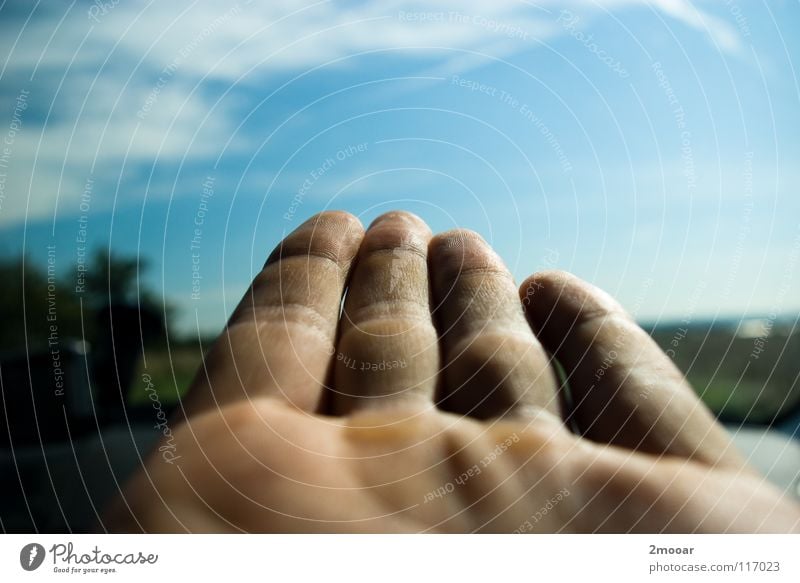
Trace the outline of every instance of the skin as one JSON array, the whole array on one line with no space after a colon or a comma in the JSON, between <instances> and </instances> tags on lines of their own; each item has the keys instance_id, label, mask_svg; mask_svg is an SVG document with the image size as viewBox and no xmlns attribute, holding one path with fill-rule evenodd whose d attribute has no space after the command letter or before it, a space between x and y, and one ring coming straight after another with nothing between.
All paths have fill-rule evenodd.
<instances>
[{"instance_id":1,"label":"skin","mask_svg":"<svg viewBox=\"0 0 800 583\"><path fill-rule=\"evenodd\" d=\"M478 234L460 229L435 236L417 216L397 211L381 216L365 231L357 218L343 212L326 212L309 219L276 248L207 356L168 435L107 511L102 528L127 532L784 532L800 531L800 508L748 467L726 434L672 363L611 297L568 273L550 271L533 275L518 288L501 260ZM563 389L554 368L554 358L562 365L569 390Z\"/></svg>"}]
</instances>

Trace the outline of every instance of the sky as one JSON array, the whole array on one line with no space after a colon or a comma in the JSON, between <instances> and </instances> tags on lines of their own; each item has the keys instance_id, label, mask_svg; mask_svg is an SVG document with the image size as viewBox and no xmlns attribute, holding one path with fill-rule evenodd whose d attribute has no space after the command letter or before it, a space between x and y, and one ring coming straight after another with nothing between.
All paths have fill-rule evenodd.
<instances>
[{"instance_id":1,"label":"sky","mask_svg":"<svg viewBox=\"0 0 800 583\"><path fill-rule=\"evenodd\" d=\"M350 210L367 224L381 212L401 207L421 215L435 232L460 226L477 230L497 249L519 281L540 268L566 269L608 290L642 321L793 315L800 309L800 85L798 79L800 4L796 1L611 0L606 2L480 1L159 2L99 1L93 2L1 2L0 18L0 258L20 256L43 265L50 245L58 269L65 274L94 247L142 257L143 279L177 309L177 329L185 333L218 331L275 245L307 217L325 208Z\"/></svg>"}]
</instances>

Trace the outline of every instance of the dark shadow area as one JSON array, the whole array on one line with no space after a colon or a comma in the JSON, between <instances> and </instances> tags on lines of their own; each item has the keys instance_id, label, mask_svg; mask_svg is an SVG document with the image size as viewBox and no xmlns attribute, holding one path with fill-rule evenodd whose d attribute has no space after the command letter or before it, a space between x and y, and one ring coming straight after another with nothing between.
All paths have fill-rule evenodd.
<instances>
[{"instance_id":1,"label":"dark shadow area","mask_svg":"<svg viewBox=\"0 0 800 583\"><path fill-rule=\"evenodd\" d=\"M0 314L4 323L0 336L0 472L5 476L0 493L0 526L4 532L77 532L91 530L106 501L124 482L163 432L164 419L168 418L202 357L201 343L171 339L168 333L172 312L150 290L140 288L138 274L143 267L135 259L117 258L100 251L93 257L85 278L39 269L22 258L0 264L0 277L3 281Z\"/></svg>"}]
</instances>

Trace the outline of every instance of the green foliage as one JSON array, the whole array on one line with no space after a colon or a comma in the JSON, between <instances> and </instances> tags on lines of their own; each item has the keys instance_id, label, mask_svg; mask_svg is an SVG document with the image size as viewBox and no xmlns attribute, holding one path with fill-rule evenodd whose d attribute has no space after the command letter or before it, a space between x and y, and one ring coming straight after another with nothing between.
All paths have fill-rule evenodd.
<instances>
[{"instance_id":1,"label":"green foliage","mask_svg":"<svg viewBox=\"0 0 800 583\"><path fill-rule=\"evenodd\" d=\"M81 338L81 307L78 299L71 290L72 285L65 278L51 277L49 281L47 272L23 257L0 262L0 320L3 324L0 328L0 350L7 353L45 347L52 332L52 326L56 326L58 337L63 338L68 337Z\"/></svg>"},{"instance_id":2,"label":"green foliage","mask_svg":"<svg viewBox=\"0 0 800 583\"><path fill-rule=\"evenodd\" d=\"M158 300L156 295L141 283L140 274L146 266L135 258L115 257L102 248L94 254L86 270L84 291L77 293L75 287L75 271L58 273L53 269L24 257L0 261L0 321L4 322L0 329L0 351L5 353L29 351L46 347L49 339L55 334L59 340L76 339L91 341L96 336L97 312L110 304L137 305L156 314L163 314L166 309L167 321L172 317L172 311Z\"/></svg>"},{"instance_id":3,"label":"green foliage","mask_svg":"<svg viewBox=\"0 0 800 583\"><path fill-rule=\"evenodd\" d=\"M769 335L761 338L743 337L737 335L736 325L731 323L698 323L687 326L675 325L662 325L652 332L654 339L668 353L709 407L717 414L729 420L748 419L753 422L768 422L796 405L800 398L800 386L796 357L800 352L800 332L790 323L782 324L776 321L769 331Z\"/></svg>"}]
</instances>

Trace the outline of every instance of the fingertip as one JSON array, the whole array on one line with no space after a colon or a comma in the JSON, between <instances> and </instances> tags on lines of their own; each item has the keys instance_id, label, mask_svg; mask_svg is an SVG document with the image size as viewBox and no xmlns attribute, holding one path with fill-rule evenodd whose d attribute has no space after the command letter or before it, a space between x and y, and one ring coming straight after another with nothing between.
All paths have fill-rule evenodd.
<instances>
[{"instance_id":1,"label":"fingertip","mask_svg":"<svg viewBox=\"0 0 800 583\"><path fill-rule=\"evenodd\" d=\"M337 262L349 263L355 255L365 232L363 225L357 217L345 211L337 210L326 210L311 216L281 241L270 254L265 265L269 265L282 258L298 255L321 255Z\"/></svg>"},{"instance_id":2,"label":"fingertip","mask_svg":"<svg viewBox=\"0 0 800 583\"><path fill-rule=\"evenodd\" d=\"M553 299L559 297L563 292L568 278L571 274L562 271L548 270L535 273L524 280L519 287L519 295L527 318L536 330L540 328L543 322L552 312L557 302Z\"/></svg>"},{"instance_id":3,"label":"fingertip","mask_svg":"<svg viewBox=\"0 0 800 583\"><path fill-rule=\"evenodd\" d=\"M571 273L561 270L543 270L535 273L525 279L519 287L520 295L523 298L532 294L531 290L538 290L547 291L551 294L554 292L563 292L583 282Z\"/></svg>"},{"instance_id":4,"label":"fingertip","mask_svg":"<svg viewBox=\"0 0 800 583\"><path fill-rule=\"evenodd\" d=\"M361 257L388 251L397 252L404 250L413 252L425 259L427 255L427 249L432 233L427 224L414 214L403 211L391 211L376 218L370 225L366 232L359 252Z\"/></svg>"},{"instance_id":5,"label":"fingertip","mask_svg":"<svg viewBox=\"0 0 800 583\"><path fill-rule=\"evenodd\" d=\"M503 261L481 235L475 231L467 229L455 229L438 234L431 239L429 246L429 256L434 278L443 285L467 274L474 273L487 275L493 274L511 277Z\"/></svg>"},{"instance_id":6,"label":"fingertip","mask_svg":"<svg viewBox=\"0 0 800 583\"><path fill-rule=\"evenodd\" d=\"M447 250L455 248L462 248L477 245L483 247L488 247L488 244L482 236L476 231L470 229L460 228L443 231L432 238L431 247L435 247L439 250Z\"/></svg>"},{"instance_id":7,"label":"fingertip","mask_svg":"<svg viewBox=\"0 0 800 583\"><path fill-rule=\"evenodd\" d=\"M425 231L429 236L433 233L425 221L417 215L408 211L402 210L391 210L380 215L373 220L369 225L369 229L372 229L380 224L390 222L394 224L405 224L417 230Z\"/></svg>"},{"instance_id":8,"label":"fingertip","mask_svg":"<svg viewBox=\"0 0 800 583\"><path fill-rule=\"evenodd\" d=\"M622 306L606 292L601 289L569 272L561 270L544 270L527 277L519 287L519 293L525 310L534 325L540 326L556 312L562 313L573 321L577 319L599 314L627 314Z\"/></svg>"},{"instance_id":9,"label":"fingertip","mask_svg":"<svg viewBox=\"0 0 800 583\"><path fill-rule=\"evenodd\" d=\"M347 211L335 209L331 209L327 210L321 211L311 216L303 222L301 226L304 225L320 222L337 221L361 225L360 219Z\"/></svg>"},{"instance_id":10,"label":"fingertip","mask_svg":"<svg viewBox=\"0 0 800 583\"><path fill-rule=\"evenodd\" d=\"M300 228L305 227L312 226L316 229L330 229L337 232L351 232L357 234L363 234L365 230L363 225L358 217L348 212L341 210L327 210L316 214L306 220Z\"/></svg>"}]
</instances>

